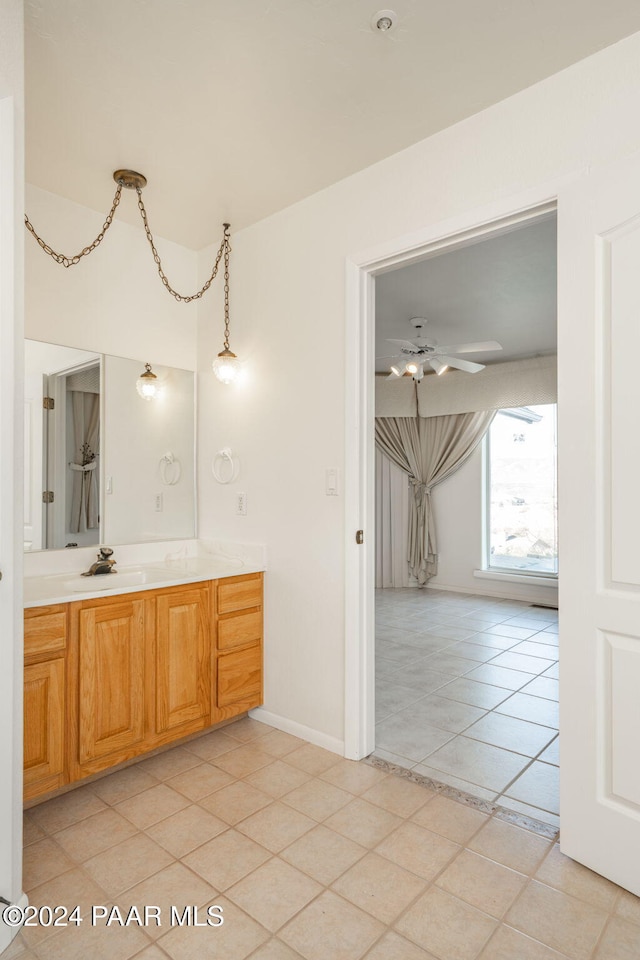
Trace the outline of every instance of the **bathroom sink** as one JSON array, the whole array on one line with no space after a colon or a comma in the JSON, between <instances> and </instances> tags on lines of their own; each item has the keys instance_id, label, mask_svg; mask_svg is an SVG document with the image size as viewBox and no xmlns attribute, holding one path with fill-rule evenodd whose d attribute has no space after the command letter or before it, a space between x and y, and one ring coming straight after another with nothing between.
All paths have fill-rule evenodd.
<instances>
[{"instance_id":1,"label":"bathroom sink","mask_svg":"<svg viewBox=\"0 0 640 960\"><path fill-rule=\"evenodd\" d=\"M138 570L119 573L113 573L86 577L78 576L65 581L63 587L73 592L94 592L106 589L117 589L146 583L157 578L150 576L146 570Z\"/></svg>"}]
</instances>

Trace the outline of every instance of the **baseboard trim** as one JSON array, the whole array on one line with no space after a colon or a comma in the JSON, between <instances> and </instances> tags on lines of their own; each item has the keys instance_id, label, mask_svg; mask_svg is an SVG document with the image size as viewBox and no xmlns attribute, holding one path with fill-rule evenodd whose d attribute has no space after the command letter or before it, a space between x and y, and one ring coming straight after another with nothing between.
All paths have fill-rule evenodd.
<instances>
[{"instance_id":1,"label":"baseboard trim","mask_svg":"<svg viewBox=\"0 0 640 960\"><path fill-rule=\"evenodd\" d=\"M287 718L275 714L261 707L248 711L251 718L285 732L344 757L345 753L343 741Z\"/></svg>"}]
</instances>

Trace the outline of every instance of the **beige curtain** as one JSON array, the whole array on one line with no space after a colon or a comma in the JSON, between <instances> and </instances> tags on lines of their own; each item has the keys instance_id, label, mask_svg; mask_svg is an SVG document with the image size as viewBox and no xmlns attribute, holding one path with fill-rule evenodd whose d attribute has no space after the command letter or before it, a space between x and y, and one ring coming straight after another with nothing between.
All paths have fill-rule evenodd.
<instances>
[{"instance_id":1,"label":"beige curtain","mask_svg":"<svg viewBox=\"0 0 640 960\"><path fill-rule=\"evenodd\" d=\"M74 461L69 464L73 476L70 524L69 529L71 533L78 533L97 528L99 521L99 506L97 460L99 445L99 395L73 390L71 394L74 441Z\"/></svg>"},{"instance_id":2,"label":"beige curtain","mask_svg":"<svg viewBox=\"0 0 640 960\"><path fill-rule=\"evenodd\" d=\"M407 562L407 541L409 506L409 486L407 474L377 448L375 454L375 498L376 520L375 526L376 546L376 588L397 588L408 587L410 583L409 568Z\"/></svg>"},{"instance_id":3,"label":"beige curtain","mask_svg":"<svg viewBox=\"0 0 640 960\"><path fill-rule=\"evenodd\" d=\"M418 417L378 417L375 422L376 444L381 451L408 475L411 486L407 559L412 573L422 586L437 573L437 553L436 536L431 504L431 492L434 487L455 472L468 458L486 433L495 415L494 410L426 418Z\"/></svg>"}]
</instances>

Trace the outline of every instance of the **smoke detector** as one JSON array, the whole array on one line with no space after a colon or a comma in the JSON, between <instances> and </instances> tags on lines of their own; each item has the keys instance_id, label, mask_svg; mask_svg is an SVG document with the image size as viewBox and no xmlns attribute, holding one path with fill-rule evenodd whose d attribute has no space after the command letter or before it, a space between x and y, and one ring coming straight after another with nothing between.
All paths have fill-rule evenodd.
<instances>
[{"instance_id":1,"label":"smoke detector","mask_svg":"<svg viewBox=\"0 0 640 960\"><path fill-rule=\"evenodd\" d=\"M374 32L387 34L394 30L397 24L398 16L395 11L384 9L375 13L371 19L371 27Z\"/></svg>"}]
</instances>

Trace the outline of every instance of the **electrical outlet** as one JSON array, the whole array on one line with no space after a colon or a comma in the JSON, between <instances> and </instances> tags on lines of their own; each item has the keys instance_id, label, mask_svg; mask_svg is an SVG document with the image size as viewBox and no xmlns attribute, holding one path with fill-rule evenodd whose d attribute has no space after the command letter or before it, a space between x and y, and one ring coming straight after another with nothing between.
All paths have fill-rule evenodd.
<instances>
[{"instance_id":1,"label":"electrical outlet","mask_svg":"<svg viewBox=\"0 0 640 960\"><path fill-rule=\"evenodd\" d=\"M247 494L239 491L236 495L236 515L241 516L247 516Z\"/></svg>"},{"instance_id":2,"label":"electrical outlet","mask_svg":"<svg viewBox=\"0 0 640 960\"><path fill-rule=\"evenodd\" d=\"M155 512L163 512L163 496L161 492L155 496Z\"/></svg>"}]
</instances>

